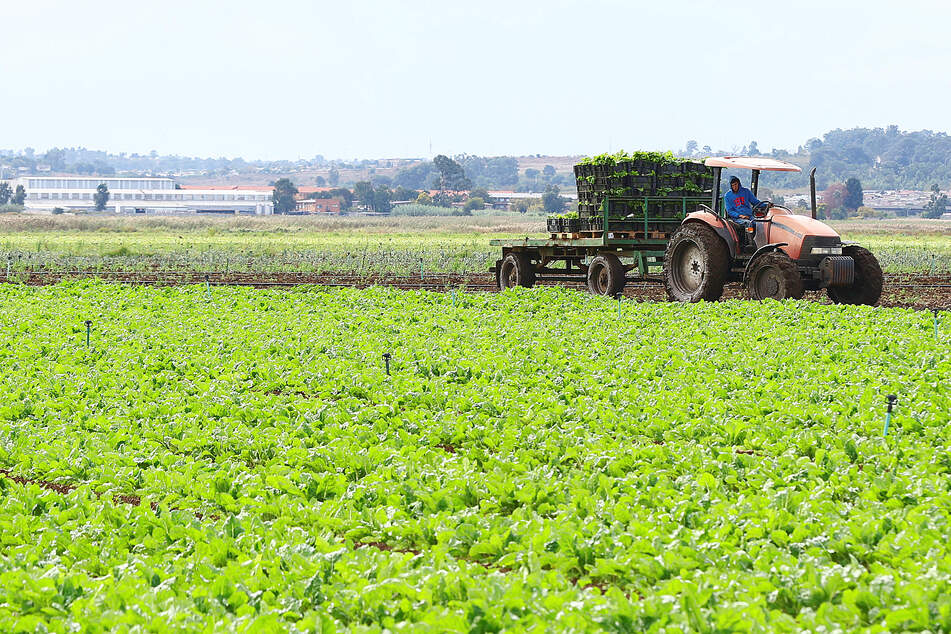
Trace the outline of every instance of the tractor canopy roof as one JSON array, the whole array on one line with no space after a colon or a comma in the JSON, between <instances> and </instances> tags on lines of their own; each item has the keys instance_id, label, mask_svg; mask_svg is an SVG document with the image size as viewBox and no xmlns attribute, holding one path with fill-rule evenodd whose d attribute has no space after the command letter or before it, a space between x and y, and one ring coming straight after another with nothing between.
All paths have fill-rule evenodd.
<instances>
[{"instance_id":1,"label":"tractor canopy roof","mask_svg":"<svg viewBox=\"0 0 951 634\"><path fill-rule=\"evenodd\" d=\"M801 168L794 164L769 158L753 157L739 157L728 156L724 157L713 157L705 159L704 164L709 167L748 169L762 171L781 171L802 172Z\"/></svg>"}]
</instances>

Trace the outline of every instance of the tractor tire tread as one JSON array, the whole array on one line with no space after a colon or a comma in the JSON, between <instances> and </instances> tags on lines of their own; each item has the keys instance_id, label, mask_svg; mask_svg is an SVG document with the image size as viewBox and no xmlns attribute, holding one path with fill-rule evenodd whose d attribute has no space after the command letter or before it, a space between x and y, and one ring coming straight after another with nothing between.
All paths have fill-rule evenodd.
<instances>
[{"instance_id":1,"label":"tractor tire tread","mask_svg":"<svg viewBox=\"0 0 951 634\"><path fill-rule=\"evenodd\" d=\"M722 238L711 228L704 224L694 222L681 225L668 242L664 257L663 280L668 300L685 302L716 301L721 298L728 277L730 265L730 257L728 249ZM677 288L671 268L671 262L675 248L686 239L691 240L700 247L707 257L706 275L700 287L692 293Z\"/></svg>"},{"instance_id":2,"label":"tractor tire tread","mask_svg":"<svg viewBox=\"0 0 951 634\"><path fill-rule=\"evenodd\" d=\"M590 293L600 295L613 297L622 292L626 284L626 276L624 267L619 258L613 252L596 256L589 265L589 273L587 277L587 287ZM606 289L599 289L594 277L600 267L605 267L608 272L608 283Z\"/></svg>"},{"instance_id":3,"label":"tractor tire tread","mask_svg":"<svg viewBox=\"0 0 951 634\"><path fill-rule=\"evenodd\" d=\"M883 272L875 256L866 248L855 245L848 245L843 250L843 254L851 256L854 260L855 276L853 283L846 287L827 287L827 294L832 301L838 304L865 305L875 305L881 297L883 286Z\"/></svg>"},{"instance_id":4,"label":"tractor tire tread","mask_svg":"<svg viewBox=\"0 0 951 634\"><path fill-rule=\"evenodd\" d=\"M757 258L750 268L748 288L751 296L756 300L765 299L757 294L753 281L760 269L769 266L774 266L780 270L783 281L784 297L775 299L802 299L805 291L804 285L796 263L784 252L777 250L763 254Z\"/></svg>"}]
</instances>

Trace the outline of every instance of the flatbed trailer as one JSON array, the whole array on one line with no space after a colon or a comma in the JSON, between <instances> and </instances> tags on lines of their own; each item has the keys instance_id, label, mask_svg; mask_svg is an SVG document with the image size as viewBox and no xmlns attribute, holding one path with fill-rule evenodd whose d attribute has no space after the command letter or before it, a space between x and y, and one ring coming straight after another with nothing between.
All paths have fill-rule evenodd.
<instances>
[{"instance_id":1,"label":"flatbed trailer","mask_svg":"<svg viewBox=\"0 0 951 634\"><path fill-rule=\"evenodd\" d=\"M627 281L659 281L667 245L672 234L688 214L712 202L709 195L676 198L655 196L632 198L605 198L601 206L601 231L554 232L547 238L512 240L491 240L489 245L501 247L501 257L489 270L495 274L500 288L516 286L532 286L537 280L587 283L589 290L597 294L614 295L620 292ZM653 218L647 212L654 202L663 202L668 208L673 204L679 205L679 213ZM620 203L627 203L626 209L643 204L643 214L634 221L611 211Z\"/></svg>"}]
</instances>

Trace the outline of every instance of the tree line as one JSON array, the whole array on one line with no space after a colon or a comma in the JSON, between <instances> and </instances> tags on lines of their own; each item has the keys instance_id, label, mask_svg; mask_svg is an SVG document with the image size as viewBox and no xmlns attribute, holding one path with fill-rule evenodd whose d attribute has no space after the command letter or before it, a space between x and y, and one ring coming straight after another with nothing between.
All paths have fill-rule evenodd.
<instances>
[{"instance_id":1,"label":"tree line","mask_svg":"<svg viewBox=\"0 0 951 634\"><path fill-rule=\"evenodd\" d=\"M813 167L817 168L817 187L824 189L836 183L844 183L850 178L858 178L866 189L881 190L909 189L926 190L936 183L943 189L951 187L951 139L946 133L928 130L914 131L901 131L895 124L884 128L858 128L833 130L820 137L809 139L794 152L781 149L762 150L754 140L742 148L715 151L709 146L698 147L698 141L689 141L680 155L698 158L715 155L730 154L765 156L794 163L802 167L802 173L778 172L763 173L762 182L773 188L793 188L804 189L808 187L808 172Z\"/></svg>"}]
</instances>

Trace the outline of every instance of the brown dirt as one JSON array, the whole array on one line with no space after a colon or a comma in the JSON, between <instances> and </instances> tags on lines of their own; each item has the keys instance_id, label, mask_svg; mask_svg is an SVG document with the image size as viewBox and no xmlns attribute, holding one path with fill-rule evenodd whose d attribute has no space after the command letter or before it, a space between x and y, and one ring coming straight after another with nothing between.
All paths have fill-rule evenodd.
<instances>
[{"instance_id":1,"label":"brown dirt","mask_svg":"<svg viewBox=\"0 0 951 634\"><path fill-rule=\"evenodd\" d=\"M282 272L268 273L210 273L170 271L120 272L74 271L70 272L33 272L22 278L27 285L41 285L54 284L64 280L96 278L107 282L164 286L206 284L213 286L241 285L259 288L296 286L308 284L335 287L365 288L376 285L412 290L420 289L442 291L457 288L468 291L497 291L492 273L408 275L358 275L347 272L319 273ZM885 286L879 305L886 307L951 310L951 275L895 274L885 276ZM647 282L629 282L624 291L624 297L641 301L666 301L666 294L662 285L655 281ZM722 299L749 299L749 294L741 284L733 283L727 285ZM831 303L824 291L806 293L805 298L822 303ZM561 284L567 287L584 291L584 284L577 282L545 282L541 284Z\"/></svg>"}]
</instances>

